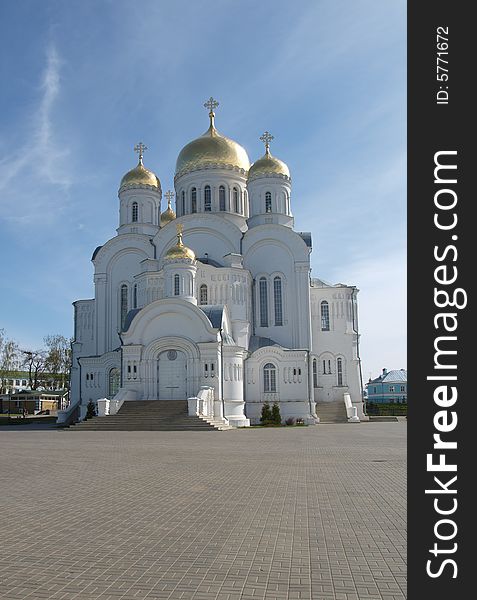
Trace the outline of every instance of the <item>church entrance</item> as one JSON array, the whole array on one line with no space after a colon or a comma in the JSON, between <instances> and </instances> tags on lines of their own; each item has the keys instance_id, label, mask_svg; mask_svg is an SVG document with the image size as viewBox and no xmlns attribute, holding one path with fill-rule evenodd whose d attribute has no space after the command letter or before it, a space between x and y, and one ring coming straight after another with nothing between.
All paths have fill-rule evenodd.
<instances>
[{"instance_id":1,"label":"church entrance","mask_svg":"<svg viewBox=\"0 0 477 600\"><path fill-rule=\"evenodd\" d=\"M187 397L186 385L187 377L187 368L186 357L183 352L175 350L168 350L163 352L159 355L157 372L158 378L158 400L185 400Z\"/></svg>"}]
</instances>

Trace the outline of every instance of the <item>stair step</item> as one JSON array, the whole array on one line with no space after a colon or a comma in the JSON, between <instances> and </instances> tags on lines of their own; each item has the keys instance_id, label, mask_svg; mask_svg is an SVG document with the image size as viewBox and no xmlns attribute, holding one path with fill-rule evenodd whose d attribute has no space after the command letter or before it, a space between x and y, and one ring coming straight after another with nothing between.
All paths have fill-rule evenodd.
<instances>
[{"instance_id":1,"label":"stair step","mask_svg":"<svg viewBox=\"0 0 477 600\"><path fill-rule=\"evenodd\" d=\"M73 430L104 431L213 431L233 429L220 421L209 420L188 414L188 404L186 400L148 400L144 401L125 401L116 415L101 417L93 417L77 424L69 429Z\"/></svg>"}]
</instances>

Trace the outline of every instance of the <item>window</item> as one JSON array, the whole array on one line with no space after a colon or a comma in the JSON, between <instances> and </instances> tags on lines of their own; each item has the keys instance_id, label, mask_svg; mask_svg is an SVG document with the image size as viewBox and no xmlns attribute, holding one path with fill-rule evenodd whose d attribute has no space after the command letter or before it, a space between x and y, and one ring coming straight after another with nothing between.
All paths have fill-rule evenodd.
<instances>
[{"instance_id":1,"label":"window","mask_svg":"<svg viewBox=\"0 0 477 600\"><path fill-rule=\"evenodd\" d=\"M405 392L405 386L401 386L400 389L401 392Z\"/></svg>"},{"instance_id":2,"label":"window","mask_svg":"<svg viewBox=\"0 0 477 600\"><path fill-rule=\"evenodd\" d=\"M134 284L133 291L133 307L134 309L137 308L138 287L138 285L136 284Z\"/></svg>"},{"instance_id":3,"label":"window","mask_svg":"<svg viewBox=\"0 0 477 600\"><path fill-rule=\"evenodd\" d=\"M395 387L393 386L389 386L389 391L390 393L394 393L395 389Z\"/></svg>"},{"instance_id":4,"label":"window","mask_svg":"<svg viewBox=\"0 0 477 600\"><path fill-rule=\"evenodd\" d=\"M342 386L343 384L343 377L342 364L342 360L343 359L339 358L337 360L337 384L338 386Z\"/></svg>"},{"instance_id":5,"label":"window","mask_svg":"<svg viewBox=\"0 0 477 600\"><path fill-rule=\"evenodd\" d=\"M268 299L267 280L263 276L259 281L259 293L260 315L260 327L268 327Z\"/></svg>"},{"instance_id":6,"label":"window","mask_svg":"<svg viewBox=\"0 0 477 600\"><path fill-rule=\"evenodd\" d=\"M120 290L120 319L121 329L124 328L126 316L128 311L128 288L126 284L122 284Z\"/></svg>"},{"instance_id":7,"label":"window","mask_svg":"<svg viewBox=\"0 0 477 600\"><path fill-rule=\"evenodd\" d=\"M321 327L322 331L329 331L330 329L329 309L329 305L327 301L322 301L321 304Z\"/></svg>"},{"instance_id":8,"label":"window","mask_svg":"<svg viewBox=\"0 0 477 600\"><path fill-rule=\"evenodd\" d=\"M138 204L137 202L133 202L132 207L132 222L137 222L138 220Z\"/></svg>"},{"instance_id":9,"label":"window","mask_svg":"<svg viewBox=\"0 0 477 600\"><path fill-rule=\"evenodd\" d=\"M332 374L331 367L331 360L328 360L328 374Z\"/></svg>"},{"instance_id":10,"label":"window","mask_svg":"<svg viewBox=\"0 0 477 600\"><path fill-rule=\"evenodd\" d=\"M274 301L275 323L276 326L282 326L283 324L282 296L282 282L280 277L276 276L274 279Z\"/></svg>"},{"instance_id":11,"label":"window","mask_svg":"<svg viewBox=\"0 0 477 600\"><path fill-rule=\"evenodd\" d=\"M182 191L181 196L181 205L182 203L181 210L181 214L184 215L186 211L185 206L185 191Z\"/></svg>"},{"instance_id":12,"label":"window","mask_svg":"<svg viewBox=\"0 0 477 600\"><path fill-rule=\"evenodd\" d=\"M112 368L109 373L109 398L113 398L119 390L120 384L120 373L118 368Z\"/></svg>"},{"instance_id":13,"label":"window","mask_svg":"<svg viewBox=\"0 0 477 600\"><path fill-rule=\"evenodd\" d=\"M206 212L210 212L211 210L211 189L209 185L206 185L204 189L204 211Z\"/></svg>"},{"instance_id":14,"label":"window","mask_svg":"<svg viewBox=\"0 0 477 600\"><path fill-rule=\"evenodd\" d=\"M196 213L197 211L197 191L195 187L191 189L191 211L192 213Z\"/></svg>"},{"instance_id":15,"label":"window","mask_svg":"<svg viewBox=\"0 0 477 600\"><path fill-rule=\"evenodd\" d=\"M377 392L377 388L375 387L373 387L373 393L376 394Z\"/></svg>"},{"instance_id":16,"label":"window","mask_svg":"<svg viewBox=\"0 0 477 600\"><path fill-rule=\"evenodd\" d=\"M268 363L263 367L264 383L264 392L272 393L277 391L276 384L276 367L272 363Z\"/></svg>"},{"instance_id":17,"label":"window","mask_svg":"<svg viewBox=\"0 0 477 600\"><path fill-rule=\"evenodd\" d=\"M221 211L225 211L226 209L225 189L225 187L220 185L219 190L219 210Z\"/></svg>"},{"instance_id":18,"label":"window","mask_svg":"<svg viewBox=\"0 0 477 600\"><path fill-rule=\"evenodd\" d=\"M238 189L234 187L233 190L233 200L235 214L240 212L239 207L239 194Z\"/></svg>"},{"instance_id":19,"label":"window","mask_svg":"<svg viewBox=\"0 0 477 600\"><path fill-rule=\"evenodd\" d=\"M176 274L174 276L174 295L177 296L180 294L180 281L179 276L180 275Z\"/></svg>"},{"instance_id":20,"label":"window","mask_svg":"<svg viewBox=\"0 0 477 600\"><path fill-rule=\"evenodd\" d=\"M326 362L327 361L323 360L323 374L326 374Z\"/></svg>"},{"instance_id":21,"label":"window","mask_svg":"<svg viewBox=\"0 0 477 600\"><path fill-rule=\"evenodd\" d=\"M200 305L206 305L208 301L208 292L207 285L203 283L200 287L199 296L199 301Z\"/></svg>"},{"instance_id":22,"label":"window","mask_svg":"<svg viewBox=\"0 0 477 600\"><path fill-rule=\"evenodd\" d=\"M313 374L313 387L316 388L318 387L317 365L317 360L315 359L313 359L313 368L312 366Z\"/></svg>"},{"instance_id":23,"label":"window","mask_svg":"<svg viewBox=\"0 0 477 600\"><path fill-rule=\"evenodd\" d=\"M271 196L271 192L266 192L265 197L265 212L267 213L271 213L272 211Z\"/></svg>"}]
</instances>

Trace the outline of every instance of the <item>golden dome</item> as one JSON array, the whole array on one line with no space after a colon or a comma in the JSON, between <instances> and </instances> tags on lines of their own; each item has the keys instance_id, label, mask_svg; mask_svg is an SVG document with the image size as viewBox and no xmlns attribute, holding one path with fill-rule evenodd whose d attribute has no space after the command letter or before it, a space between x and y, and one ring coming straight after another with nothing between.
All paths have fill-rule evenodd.
<instances>
[{"instance_id":1,"label":"golden dome","mask_svg":"<svg viewBox=\"0 0 477 600\"><path fill-rule=\"evenodd\" d=\"M179 224L177 226L177 243L166 252L165 259L169 260L184 259L188 259L194 261L196 257L194 251L187 247L183 245L182 237L183 225Z\"/></svg>"},{"instance_id":2,"label":"golden dome","mask_svg":"<svg viewBox=\"0 0 477 600\"><path fill-rule=\"evenodd\" d=\"M290 178L290 172L288 166L281 160L271 155L269 151L267 150L266 154L255 162L250 168L248 178L251 179L257 177L269 175L281 175Z\"/></svg>"},{"instance_id":3,"label":"golden dome","mask_svg":"<svg viewBox=\"0 0 477 600\"><path fill-rule=\"evenodd\" d=\"M176 166L176 177L188 172L206 168L222 167L229 168L237 168L247 172L250 166L249 158L245 149L235 141L220 134L214 126L214 114L211 110L209 114L210 118L210 127L202 136L192 141L182 148L177 159Z\"/></svg>"},{"instance_id":4,"label":"golden dome","mask_svg":"<svg viewBox=\"0 0 477 600\"><path fill-rule=\"evenodd\" d=\"M174 211L171 206L171 200L169 197L168 201L168 205L167 209L163 212L162 213L160 217L160 223L161 227L163 227L173 220L176 219L176 215Z\"/></svg>"},{"instance_id":5,"label":"golden dome","mask_svg":"<svg viewBox=\"0 0 477 600\"><path fill-rule=\"evenodd\" d=\"M258 177L270 175L276 175L283 176L290 179L290 172L287 165L282 161L270 154L270 143L275 137L266 130L259 139L265 143L265 155L256 161L250 168L248 178L249 180Z\"/></svg>"},{"instance_id":6,"label":"golden dome","mask_svg":"<svg viewBox=\"0 0 477 600\"><path fill-rule=\"evenodd\" d=\"M144 167L141 158L138 165L123 176L120 185L120 190L127 187L131 187L139 185L145 185L153 187L161 191L161 185L160 181L156 175L145 167Z\"/></svg>"}]
</instances>

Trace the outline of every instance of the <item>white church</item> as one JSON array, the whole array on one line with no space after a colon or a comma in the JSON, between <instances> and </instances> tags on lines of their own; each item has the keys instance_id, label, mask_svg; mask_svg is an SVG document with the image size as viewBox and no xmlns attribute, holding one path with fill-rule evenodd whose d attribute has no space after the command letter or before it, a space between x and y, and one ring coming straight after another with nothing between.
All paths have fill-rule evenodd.
<instances>
[{"instance_id":1,"label":"white church","mask_svg":"<svg viewBox=\"0 0 477 600\"><path fill-rule=\"evenodd\" d=\"M93 252L95 298L74 301L75 321L71 386L71 407L76 407L79 420L84 418L90 400L98 406L100 415L114 415L125 402L188 400L189 413L211 418L236 428L258 423L263 405L278 403L283 421L292 416L309 424L319 423L321 416L331 404L347 409L345 415L356 421L363 418L357 319L357 287L340 284L331 285L310 276L311 233L295 231L292 210L292 182L288 166L270 153L271 134L264 132L265 154L252 164L244 147L216 130L214 110L219 104L212 98L203 105L209 109L210 126L205 133L185 145L178 154L174 180L175 193L166 192L167 205L163 207L160 177L144 166L144 144L137 144L139 163L122 178L119 188L119 224L117 235Z\"/></svg>"}]
</instances>

